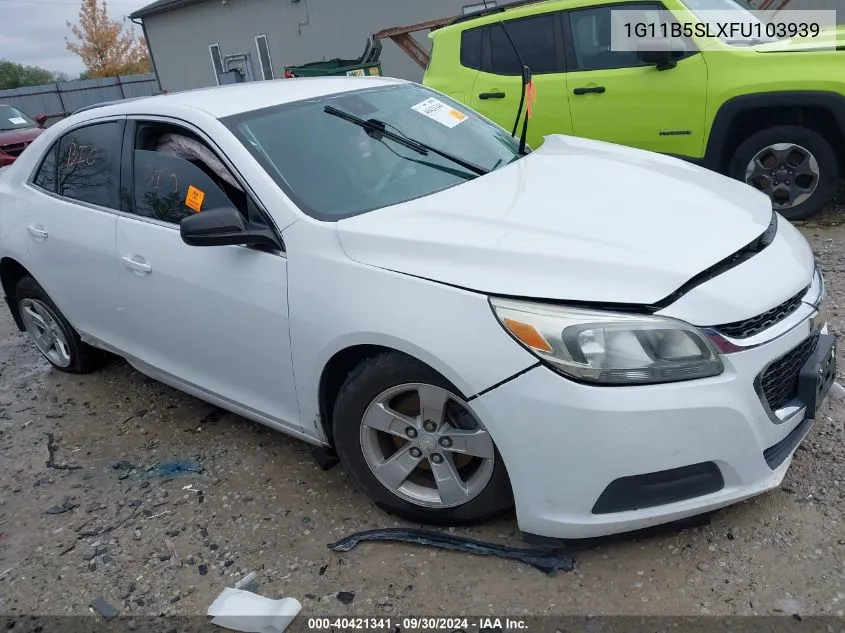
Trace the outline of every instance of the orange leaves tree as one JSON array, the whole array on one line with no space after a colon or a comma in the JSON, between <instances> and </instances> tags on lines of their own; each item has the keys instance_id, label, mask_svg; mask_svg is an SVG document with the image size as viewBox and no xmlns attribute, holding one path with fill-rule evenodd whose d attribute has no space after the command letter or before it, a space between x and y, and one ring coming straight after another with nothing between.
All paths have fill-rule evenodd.
<instances>
[{"instance_id":1,"label":"orange leaves tree","mask_svg":"<svg viewBox=\"0 0 845 633\"><path fill-rule=\"evenodd\" d=\"M150 68L147 45L143 37L137 38L131 27L126 24L125 20L111 20L108 15L106 0L82 0L78 24L67 22L74 39L66 39L67 49L80 56L87 69L89 78L98 78L148 72Z\"/></svg>"}]
</instances>

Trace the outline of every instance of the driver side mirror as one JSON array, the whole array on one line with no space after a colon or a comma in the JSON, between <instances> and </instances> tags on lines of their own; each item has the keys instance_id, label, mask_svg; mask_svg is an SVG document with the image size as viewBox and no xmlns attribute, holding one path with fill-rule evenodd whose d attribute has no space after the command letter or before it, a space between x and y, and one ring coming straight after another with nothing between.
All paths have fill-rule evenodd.
<instances>
[{"instance_id":1,"label":"driver side mirror","mask_svg":"<svg viewBox=\"0 0 845 633\"><path fill-rule=\"evenodd\" d=\"M641 46L637 51L637 56L638 60L646 64L656 66L657 71L662 71L672 69L677 65L676 54L672 49L671 42L667 39L653 39Z\"/></svg>"},{"instance_id":2,"label":"driver side mirror","mask_svg":"<svg viewBox=\"0 0 845 633\"><path fill-rule=\"evenodd\" d=\"M38 128L44 128L45 125L48 119L47 115L43 114L38 114L34 119L37 124Z\"/></svg>"},{"instance_id":3,"label":"driver side mirror","mask_svg":"<svg viewBox=\"0 0 845 633\"><path fill-rule=\"evenodd\" d=\"M196 213L181 220L180 225L180 234L184 243L190 246L257 245L280 249L277 239L270 229L254 224L246 223L241 215L235 208L225 207Z\"/></svg>"}]
</instances>

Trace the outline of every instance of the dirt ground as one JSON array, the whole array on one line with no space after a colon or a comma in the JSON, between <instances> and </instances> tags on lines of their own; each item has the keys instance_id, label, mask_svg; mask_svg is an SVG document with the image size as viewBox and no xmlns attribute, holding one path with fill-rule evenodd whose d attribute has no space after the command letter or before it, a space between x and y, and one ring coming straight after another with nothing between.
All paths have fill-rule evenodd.
<instances>
[{"instance_id":1,"label":"dirt ground","mask_svg":"<svg viewBox=\"0 0 845 633\"><path fill-rule=\"evenodd\" d=\"M356 492L341 467L321 472L302 443L213 407L149 379L117 360L95 375L73 377L50 369L14 325L4 305L0 312L0 616L88 614L90 602L101 595L123 615L203 614L221 590L252 570L258 572L258 593L270 597L294 596L304 604L300 619L316 615L453 615L457 614L540 615L742 615L761 614L842 616L845 611L845 452L843 448L845 405L832 398L793 462L782 488L715 514L707 524L648 537L626 537L576 552L577 570L548 576L517 562L399 544L369 543L341 555L329 551L325 544L358 530L401 525ZM816 221L800 225L824 265L833 330L841 335L845 325L845 195L838 208ZM455 533L523 547L513 516ZM150 467L175 460L204 470L161 476ZM56 448L54 463L71 469L48 468L50 433ZM355 594L348 606L337 598L340 591ZM845 358L839 358L840 381L845 383ZM172 564L169 542L177 552L181 565Z\"/></svg>"}]
</instances>

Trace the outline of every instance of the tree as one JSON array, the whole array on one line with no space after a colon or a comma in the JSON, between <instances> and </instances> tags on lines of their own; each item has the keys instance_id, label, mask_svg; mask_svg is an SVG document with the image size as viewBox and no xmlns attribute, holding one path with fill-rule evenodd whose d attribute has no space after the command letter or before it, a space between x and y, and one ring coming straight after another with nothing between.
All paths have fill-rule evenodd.
<instances>
[{"instance_id":1,"label":"tree","mask_svg":"<svg viewBox=\"0 0 845 633\"><path fill-rule=\"evenodd\" d=\"M147 46L143 37L137 38L131 26L127 25L125 20L110 20L107 10L106 0L82 0L79 15L79 21L76 25L67 22L75 41L66 40L67 49L80 56L87 69L87 76L91 79L129 74L149 72L150 66Z\"/></svg>"},{"instance_id":2,"label":"tree","mask_svg":"<svg viewBox=\"0 0 845 633\"><path fill-rule=\"evenodd\" d=\"M51 83L56 80L54 73L48 70L34 66L26 66L6 60L0 60L0 89L9 89Z\"/></svg>"}]
</instances>

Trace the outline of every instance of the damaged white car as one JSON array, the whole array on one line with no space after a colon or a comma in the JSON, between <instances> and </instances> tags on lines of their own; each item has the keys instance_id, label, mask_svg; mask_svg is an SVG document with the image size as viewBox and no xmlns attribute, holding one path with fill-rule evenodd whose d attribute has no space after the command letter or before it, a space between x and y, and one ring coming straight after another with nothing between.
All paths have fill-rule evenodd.
<instances>
[{"instance_id":1,"label":"damaged white car","mask_svg":"<svg viewBox=\"0 0 845 633\"><path fill-rule=\"evenodd\" d=\"M772 212L769 198L743 184L672 158L599 142L553 135L533 152L523 152L508 132L445 96L413 83L377 78L325 78L253 83L132 100L87 110L52 126L0 178L0 278L15 321L56 369L91 372L110 351L150 376L236 413L336 452L354 480L382 509L418 523L457 524L483 520L515 508L520 530L536 537L577 538L615 533L680 519L730 504L778 486L835 376L835 343L819 313L824 283L809 246L795 228Z\"/></svg>"}]
</instances>

